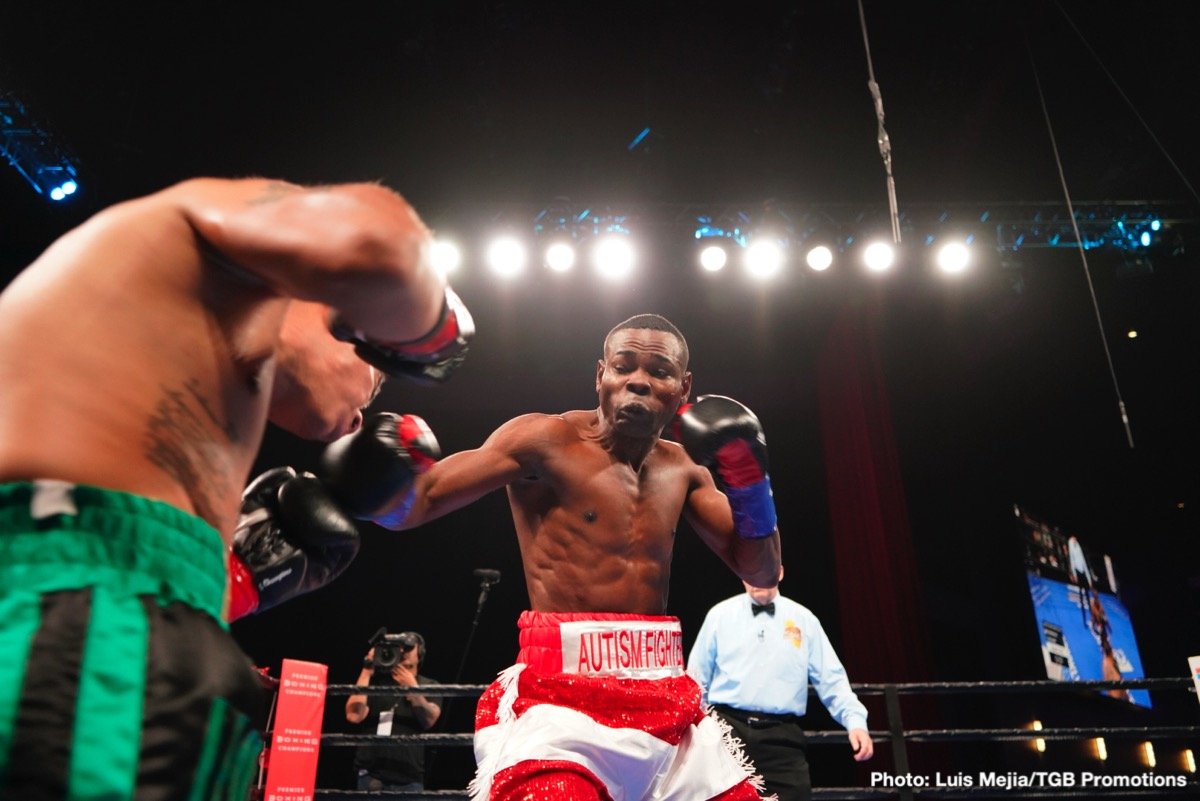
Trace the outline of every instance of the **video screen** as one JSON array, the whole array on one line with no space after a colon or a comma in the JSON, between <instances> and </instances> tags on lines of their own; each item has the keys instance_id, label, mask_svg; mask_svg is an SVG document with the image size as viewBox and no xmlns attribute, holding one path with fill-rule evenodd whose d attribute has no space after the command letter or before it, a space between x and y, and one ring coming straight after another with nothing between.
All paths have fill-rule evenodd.
<instances>
[{"instance_id":1,"label":"video screen","mask_svg":"<svg viewBox=\"0 0 1200 801\"><path fill-rule=\"evenodd\" d=\"M1115 681L1145 677L1129 613L1118 597L1119 587L1111 557L1089 549L1084 536L1062 530L1030 515L1017 507L1015 511L1020 523L1028 584L1047 675L1051 680L1072 681ZM1114 689L1100 691L1106 695L1149 708L1151 704L1149 692L1144 689Z\"/></svg>"}]
</instances>

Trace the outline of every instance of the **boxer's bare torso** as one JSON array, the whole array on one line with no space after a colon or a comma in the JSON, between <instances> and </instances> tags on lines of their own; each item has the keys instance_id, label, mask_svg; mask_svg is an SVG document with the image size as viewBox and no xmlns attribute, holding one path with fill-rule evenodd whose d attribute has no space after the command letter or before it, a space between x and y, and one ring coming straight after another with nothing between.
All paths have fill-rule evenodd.
<instances>
[{"instance_id":1,"label":"boxer's bare torso","mask_svg":"<svg viewBox=\"0 0 1200 801\"><path fill-rule=\"evenodd\" d=\"M418 479L412 505L402 527L409 528L468 504L493 489L507 487L532 610L552 612L624 612L661 615L666 609L675 529L682 515L703 541L741 576L778 571L778 536L750 543L735 536L730 506L705 469L695 464L678 444L658 438L690 391L691 381L675 338L661 331L635 329L615 333L597 370L598 409L553 415L533 414L514 418L497 429L480 448L449 455Z\"/></svg>"},{"instance_id":2,"label":"boxer's bare torso","mask_svg":"<svg viewBox=\"0 0 1200 801\"><path fill-rule=\"evenodd\" d=\"M113 207L64 237L18 278L0 300L0 481L55 478L127 491L166 502L195 513L226 534L232 530L240 492L263 434L274 368L273 351L288 301L204 257L184 216L171 204L154 197Z\"/></svg>"},{"instance_id":3,"label":"boxer's bare torso","mask_svg":"<svg viewBox=\"0 0 1200 801\"><path fill-rule=\"evenodd\" d=\"M529 435L544 444L534 463L536 473L510 483L508 491L532 609L546 611L605 611L659 614L665 610L676 526L690 490L700 484L699 469L676 444L658 441L638 467L616 458L601 444L596 412L570 412L560 416L532 416L521 420Z\"/></svg>"}]
</instances>

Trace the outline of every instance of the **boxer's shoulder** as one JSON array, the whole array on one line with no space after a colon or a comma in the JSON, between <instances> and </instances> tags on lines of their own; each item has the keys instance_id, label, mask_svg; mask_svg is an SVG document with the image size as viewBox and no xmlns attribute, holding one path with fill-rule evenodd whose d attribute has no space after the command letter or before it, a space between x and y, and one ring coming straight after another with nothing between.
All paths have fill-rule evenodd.
<instances>
[{"instance_id":1,"label":"boxer's shoulder","mask_svg":"<svg viewBox=\"0 0 1200 801\"><path fill-rule=\"evenodd\" d=\"M680 443L660 438L655 444L654 452L658 460L668 465L689 468L704 469L694 462Z\"/></svg>"},{"instance_id":2,"label":"boxer's shoulder","mask_svg":"<svg viewBox=\"0 0 1200 801\"><path fill-rule=\"evenodd\" d=\"M579 422L568 416L575 413L558 414L528 413L511 419L498 428L492 438L493 442L526 448L533 446L542 447L558 447L565 446L580 439Z\"/></svg>"}]
</instances>

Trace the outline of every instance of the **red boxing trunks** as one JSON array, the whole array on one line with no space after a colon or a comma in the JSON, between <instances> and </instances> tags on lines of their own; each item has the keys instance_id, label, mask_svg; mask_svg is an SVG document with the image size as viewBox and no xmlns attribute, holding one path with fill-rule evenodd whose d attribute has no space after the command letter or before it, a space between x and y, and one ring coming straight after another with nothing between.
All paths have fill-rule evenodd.
<instances>
[{"instance_id":1,"label":"red boxing trunks","mask_svg":"<svg viewBox=\"0 0 1200 801\"><path fill-rule=\"evenodd\" d=\"M703 712L699 686L685 674L680 624L675 617L598 613L543 613L526 611L519 619L521 649L516 666L505 670L481 697L476 714L475 752L478 769L470 788L473 799L503 799L520 787L523 777L556 772L575 774L586 779L605 798L677 801L758 799L761 783L725 724Z\"/></svg>"}]
</instances>

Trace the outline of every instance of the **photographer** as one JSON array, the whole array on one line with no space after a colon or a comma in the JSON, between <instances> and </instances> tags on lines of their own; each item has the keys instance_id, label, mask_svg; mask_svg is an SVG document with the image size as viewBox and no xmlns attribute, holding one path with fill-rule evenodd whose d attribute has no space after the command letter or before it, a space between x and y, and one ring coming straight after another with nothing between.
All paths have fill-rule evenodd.
<instances>
[{"instance_id":1,"label":"photographer","mask_svg":"<svg viewBox=\"0 0 1200 801\"><path fill-rule=\"evenodd\" d=\"M441 713L441 698L415 694L399 694L391 696L356 694L349 697L346 704L346 719L355 724L370 723L375 734L384 735L418 734L434 726ZM405 688L438 683L433 679L419 674L418 670L425 657L425 638L413 631L388 636L382 628L373 639L356 683L360 686L396 686ZM358 790L420 791L424 789L424 746L398 744L378 745L372 744L357 747L355 757Z\"/></svg>"}]
</instances>

